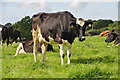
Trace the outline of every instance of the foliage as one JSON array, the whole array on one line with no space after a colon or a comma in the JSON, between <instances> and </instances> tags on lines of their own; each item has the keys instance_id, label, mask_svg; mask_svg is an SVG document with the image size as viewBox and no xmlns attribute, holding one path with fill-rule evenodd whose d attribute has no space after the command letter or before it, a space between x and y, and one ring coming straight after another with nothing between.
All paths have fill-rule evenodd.
<instances>
[{"instance_id":1,"label":"foliage","mask_svg":"<svg viewBox=\"0 0 120 80\"><path fill-rule=\"evenodd\" d=\"M31 29L32 31L32 26L31 22L32 22L30 17L28 16L27 16L23 18L19 21L14 24L13 23L13 28L17 29L21 31L21 36L27 39L32 39L32 34Z\"/></svg>"},{"instance_id":2,"label":"foliage","mask_svg":"<svg viewBox=\"0 0 120 80\"><path fill-rule=\"evenodd\" d=\"M112 29L119 30L120 30L120 21L116 21L112 24L110 24L109 23L108 28L112 30Z\"/></svg>"},{"instance_id":3,"label":"foliage","mask_svg":"<svg viewBox=\"0 0 120 80\"><path fill-rule=\"evenodd\" d=\"M96 23L95 21L93 25L94 29L98 29L106 27L110 24L114 23L113 22L112 20L100 20L102 19L98 20Z\"/></svg>"},{"instance_id":4,"label":"foliage","mask_svg":"<svg viewBox=\"0 0 120 80\"><path fill-rule=\"evenodd\" d=\"M102 32L107 30L112 30L112 29L115 29L115 30L120 30L119 26L120 27L120 21L114 21L113 24L111 20L108 20L108 21L107 20L98 20L98 21L95 21L95 22L93 21L93 29L91 27L87 27L87 30L86 30L86 35L89 35L89 32L92 32L93 33L93 35L99 35ZM111 23L108 24L105 24L105 23L107 23L107 22L111 22ZM102 24L104 27L100 27ZM100 25L100 26L97 27L97 25ZM105 25L107 25L106 27ZM99 22L102 22L102 23ZM100 24L101 24L101 25ZM104 24L105 24L105 25ZM98 28L99 27L99 28Z\"/></svg>"},{"instance_id":5,"label":"foliage","mask_svg":"<svg viewBox=\"0 0 120 80\"><path fill-rule=\"evenodd\" d=\"M106 44L104 41L106 37L102 37L96 36L90 37L88 36L84 42L79 42L77 38L76 39L72 45L71 64L68 65L67 62L67 58L65 53L64 63L65 64L61 66L60 64L60 60L59 51L58 45L53 45L55 52L52 52L50 51L46 53L46 61L44 64L41 59L42 55L40 54L37 55L37 59L38 59L36 63L34 63L33 56L33 54L31 53L25 54L21 54L17 56L14 56L16 50L18 45L19 44L13 44L12 48L11 46L6 47L5 44L2 49L2 74L3 78L106 78L104 79L110 78L108 79L114 78L118 78L118 46L108 47L106 46L109 46L113 44L113 43Z\"/></svg>"}]
</instances>

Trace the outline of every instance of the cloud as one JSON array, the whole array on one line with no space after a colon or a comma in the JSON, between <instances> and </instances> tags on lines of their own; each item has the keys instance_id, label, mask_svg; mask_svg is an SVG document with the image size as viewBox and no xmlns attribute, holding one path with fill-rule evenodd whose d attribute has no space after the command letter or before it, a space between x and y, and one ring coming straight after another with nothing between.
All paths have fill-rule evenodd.
<instances>
[{"instance_id":1,"label":"cloud","mask_svg":"<svg viewBox=\"0 0 120 80\"><path fill-rule=\"evenodd\" d=\"M79 0L73 0L73 2L71 2L70 7L73 8L78 9L85 8L88 4L90 2L82 2L81 0L77 1Z\"/></svg>"},{"instance_id":2,"label":"cloud","mask_svg":"<svg viewBox=\"0 0 120 80\"><path fill-rule=\"evenodd\" d=\"M37 2L32 1L34 0L28 0L28 2L23 2L23 4L21 4L21 7L25 8L26 7L34 7L45 8L45 3L46 5L45 0L40 0Z\"/></svg>"},{"instance_id":3,"label":"cloud","mask_svg":"<svg viewBox=\"0 0 120 80\"><path fill-rule=\"evenodd\" d=\"M46 0L36 0L38 1L34 0L29 0L26 2L19 3L19 6L23 8L31 8L39 10L38 9L40 10L51 11L51 8L47 6L47 4Z\"/></svg>"}]
</instances>

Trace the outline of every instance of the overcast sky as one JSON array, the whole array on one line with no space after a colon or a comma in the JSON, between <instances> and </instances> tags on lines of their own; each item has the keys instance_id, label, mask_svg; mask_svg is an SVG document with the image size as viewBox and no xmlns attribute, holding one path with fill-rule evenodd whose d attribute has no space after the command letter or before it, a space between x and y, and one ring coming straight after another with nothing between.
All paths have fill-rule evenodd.
<instances>
[{"instance_id":1,"label":"overcast sky","mask_svg":"<svg viewBox=\"0 0 120 80\"><path fill-rule=\"evenodd\" d=\"M53 1L39 0L35 1L31 0L20 0L22 1L16 0L18 1L14 0L5 0L0 2L0 24L4 24L3 25L9 22L13 24L14 23L22 19L23 17L28 16L33 17L31 16L39 12L51 12L66 11L66 10L70 12L76 17L80 18L80 17L87 20L88 19L96 20L101 19L107 19L118 20L118 4L117 0L110 0L106 1L98 0L99 2L94 1L84 0L84 2L81 0L72 0L64 2L62 0L54 2ZM81 2L78 2L79 1Z\"/></svg>"}]
</instances>

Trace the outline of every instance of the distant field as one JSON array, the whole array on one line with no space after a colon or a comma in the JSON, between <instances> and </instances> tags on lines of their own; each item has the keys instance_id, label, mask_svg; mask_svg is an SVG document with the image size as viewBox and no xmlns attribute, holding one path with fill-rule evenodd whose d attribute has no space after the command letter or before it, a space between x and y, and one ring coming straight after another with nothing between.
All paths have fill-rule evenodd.
<instances>
[{"instance_id":1,"label":"distant field","mask_svg":"<svg viewBox=\"0 0 120 80\"><path fill-rule=\"evenodd\" d=\"M106 47L112 45L113 43L108 44L104 42L105 38L106 37L102 37L94 36L92 37L87 37L85 41L83 42L79 42L78 39L75 40L72 47L71 64L68 65L67 62L67 58L65 55L64 61L64 65L62 66L60 65L60 61L59 50L57 45L53 45L54 48L56 52L51 52L51 51L46 53L46 63L42 63L41 60L41 54L38 55L38 60L35 64L33 60L33 55L29 53L30 54L19 55L15 57L14 56L18 44L13 44L12 48L10 45L8 48L4 46L2 48L2 77L5 78L118 78L118 48L117 46L111 47Z\"/></svg>"}]
</instances>

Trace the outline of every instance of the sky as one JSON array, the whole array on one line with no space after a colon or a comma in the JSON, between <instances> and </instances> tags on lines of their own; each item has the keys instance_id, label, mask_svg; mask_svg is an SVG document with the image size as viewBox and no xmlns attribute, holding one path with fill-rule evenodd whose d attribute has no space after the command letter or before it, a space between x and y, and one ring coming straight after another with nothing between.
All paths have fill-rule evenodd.
<instances>
[{"instance_id":1,"label":"sky","mask_svg":"<svg viewBox=\"0 0 120 80\"><path fill-rule=\"evenodd\" d=\"M10 23L14 24L15 23L18 21L19 21L26 16L30 16L31 17L35 14L41 12L53 12L64 11L68 11L72 13L76 18L82 18L86 20L90 19L94 20L103 19L111 19L115 21L118 20L118 1L116 0L96 0L98 1L92 0L93 1L87 0L82 1L84 0L56 0L58 1L52 0L54 1L48 0L50 1L42 0L36 0L38 1L34 0L35 1L31 0L20 0L22 1L16 0L2 0L0 3L0 24L4 24L3 25L9 22Z\"/></svg>"}]
</instances>

